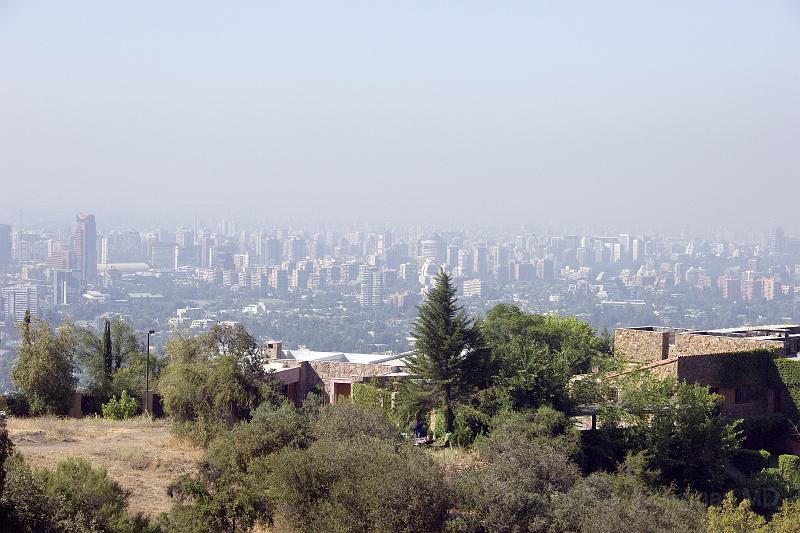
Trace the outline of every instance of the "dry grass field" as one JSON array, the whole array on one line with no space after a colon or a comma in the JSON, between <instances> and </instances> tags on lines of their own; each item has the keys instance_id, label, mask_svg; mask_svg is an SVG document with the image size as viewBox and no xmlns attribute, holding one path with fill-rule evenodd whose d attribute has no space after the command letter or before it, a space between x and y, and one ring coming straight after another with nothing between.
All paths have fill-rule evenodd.
<instances>
[{"instance_id":1,"label":"dry grass field","mask_svg":"<svg viewBox=\"0 0 800 533\"><path fill-rule=\"evenodd\" d=\"M152 516L170 509L171 503L166 493L166 488L170 482L181 474L194 472L196 461L202 456L202 451L177 440L170 434L167 422L141 417L124 421L115 421L99 418L69 419L43 417L26 419L8 418L8 429L16 450L20 451L33 467L47 466L51 467L62 459L69 457L84 457L96 467L105 467L110 475L130 492L130 510Z\"/></svg>"}]
</instances>

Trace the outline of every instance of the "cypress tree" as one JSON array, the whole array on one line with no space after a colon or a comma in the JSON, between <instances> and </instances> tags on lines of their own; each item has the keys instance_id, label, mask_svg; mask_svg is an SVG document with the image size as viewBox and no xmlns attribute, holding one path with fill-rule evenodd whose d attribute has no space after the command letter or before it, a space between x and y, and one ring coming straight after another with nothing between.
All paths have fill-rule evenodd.
<instances>
[{"instance_id":1,"label":"cypress tree","mask_svg":"<svg viewBox=\"0 0 800 533\"><path fill-rule=\"evenodd\" d=\"M29 345L31 341L30 331L31 323L31 317L30 310L26 309L21 329L22 331L22 345Z\"/></svg>"},{"instance_id":2,"label":"cypress tree","mask_svg":"<svg viewBox=\"0 0 800 533\"><path fill-rule=\"evenodd\" d=\"M113 358L112 349L112 345L111 326L110 322L107 318L104 323L103 349L104 365L107 377L111 380Z\"/></svg>"},{"instance_id":3,"label":"cypress tree","mask_svg":"<svg viewBox=\"0 0 800 533\"><path fill-rule=\"evenodd\" d=\"M488 369L488 351L483 348L480 334L474 323L465 313L462 307L457 305L456 290L449 275L440 269L435 285L430 291L425 302L418 307L419 314L411 333L415 343L413 354L407 359L407 366L410 372L429 386L434 400L444 411L445 431L452 432L454 423L453 407L458 399L469 393L477 385L476 378L486 380Z\"/></svg>"}]
</instances>

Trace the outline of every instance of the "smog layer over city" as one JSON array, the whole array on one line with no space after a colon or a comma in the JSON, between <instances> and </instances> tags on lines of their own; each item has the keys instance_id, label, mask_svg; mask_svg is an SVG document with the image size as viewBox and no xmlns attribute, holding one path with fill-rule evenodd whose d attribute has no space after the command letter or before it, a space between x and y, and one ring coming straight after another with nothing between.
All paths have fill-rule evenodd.
<instances>
[{"instance_id":1,"label":"smog layer over city","mask_svg":"<svg viewBox=\"0 0 800 533\"><path fill-rule=\"evenodd\" d=\"M800 225L792 195L800 182L800 4L788 1L561 2L94 2L0 2L0 531L447 531L456 532L609 531L626 522L634 531L797 531L800 525Z\"/></svg>"}]
</instances>

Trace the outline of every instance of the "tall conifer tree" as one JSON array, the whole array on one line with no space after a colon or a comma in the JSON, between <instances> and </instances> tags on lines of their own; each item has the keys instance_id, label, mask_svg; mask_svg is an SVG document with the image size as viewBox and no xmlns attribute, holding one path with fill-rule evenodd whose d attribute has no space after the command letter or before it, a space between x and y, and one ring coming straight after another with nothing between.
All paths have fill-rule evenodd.
<instances>
[{"instance_id":1,"label":"tall conifer tree","mask_svg":"<svg viewBox=\"0 0 800 533\"><path fill-rule=\"evenodd\" d=\"M488 378L489 352L484 349L480 333L473 322L457 304L456 291L451 278L446 272L440 269L435 285L430 291L426 300L419 308L419 314L411 333L415 341L414 352L406 361L409 371L428 385L433 401L444 410L445 431L453 432L455 403Z\"/></svg>"},{"instance_id":2,"label":"tall conifer tree","mask_svg":"<svg viewBox=\"0 0 800 533\"><path fill-rule=\"evenodd\" d=\"M107 318L104 323L103 352L106 376L111 380L113 359L112 346L111 323Z\"/></svg>"}]
</instances>

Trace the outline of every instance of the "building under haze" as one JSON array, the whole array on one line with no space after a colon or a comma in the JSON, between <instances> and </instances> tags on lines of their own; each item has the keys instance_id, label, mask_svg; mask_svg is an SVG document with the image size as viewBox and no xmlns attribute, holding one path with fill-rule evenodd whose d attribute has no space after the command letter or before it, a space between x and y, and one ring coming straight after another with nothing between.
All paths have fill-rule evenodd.
<instances>
[{"instance_id":1,"label":"building under haze","mask_svg":"<svg viewBox=\"0 0 800 533\"><path fill-rule=\"evenodd\" d=\"M90 214L88 215L80 214L76 218L73 236L73 246L76 256L77 265L80 272L80 277L82 284L94 280L97 276L97 238L95 216Z\"/></svg>"},{"instance_id":2,"label":"building under haze","mask_svg":"<svg viewBox=\"0 0 800 533\"><path fill-rule=\"evenodd\" d=\"M24 318L26 311L30 311L31 317L38 317L39 313L39 308L38 289L36 285L32 285L26 284L7 287L2 290L5 318L12 321L20 321Z\"/></svg>"},{"instance_id":3,"label":"building under haze","mask_svg":"<svg viewBox=\"0 0 800 533\"><path fill-rule=\"evenodd\" d=\"M375 266L369 265L361 265L359 271L359 280L360 286L359 301L362 306L367 307L375 307L381 305L383 298L383 284L382 275Z\"/></svg>"},{"instance_id":4,"label":"building under haze","mask_svg":"<svg viewBox=\"0 0 800 533\"><path fill-rule=\"evenodd\" d=\"M9 265L12 261L12 242L11 233L12 229L11 225L5 224L0 224L0 265Z\"/></svg>"}]
</instances>

